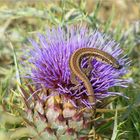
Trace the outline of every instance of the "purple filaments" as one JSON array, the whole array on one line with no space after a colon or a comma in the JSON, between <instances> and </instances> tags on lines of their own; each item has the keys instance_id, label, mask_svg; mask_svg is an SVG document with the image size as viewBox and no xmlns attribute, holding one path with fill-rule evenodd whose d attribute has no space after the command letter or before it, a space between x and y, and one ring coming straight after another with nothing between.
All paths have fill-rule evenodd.
<instances>
[{"instance_id":1,"label":"purple filaments","mask_svg":"<svg viewBox=\"0 0 140 140\"><path fill-rule=\"evenodd\" d=\"M88 94L84 86L83 82L79 80L79 85L73 85L71 82L71 72L69 66L69 61L70 57L73 53L73 52L79 48L85 47L96 48L109 53L111 55L118 60L119 64L123 66L121 69L116 69L109 65L98 61L95 59L92 60L92 69L88 77L91 83L95 93L96 101L101 100L109 96L122 95L121 93L115 92L109 92L109 88L116 86L126 87L129 82L127 79L122 78L128 71L127 69L129 62L127 58L123 54L123 52L118 43L111 39L107 36L97 31L92 32L88 29L84 27L80 28L71 26L65 29L59 28L61 27L56 28L48 29L45 35L41 34L38 34L39 41L37 42L32 39L30 41L33 47L30 50L28 61L31 65L31 71L29 72L27 77L31 79L35 83L39 85L43 85L44 87L58 91L61 95L65 96L70 99L71 102L77 107L77 101L84 105L90 106L90 103L88 101ZM81 66L82 68L87 66L88 64L86 60L83 60Z\"/></svg>"}]
</instances>

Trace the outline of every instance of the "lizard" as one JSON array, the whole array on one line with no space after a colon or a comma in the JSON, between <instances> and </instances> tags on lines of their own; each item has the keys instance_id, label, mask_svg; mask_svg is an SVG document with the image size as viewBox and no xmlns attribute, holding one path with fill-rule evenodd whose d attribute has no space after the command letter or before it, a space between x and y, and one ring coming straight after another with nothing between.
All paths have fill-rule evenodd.
<instances>
[{"instance_id":1,"label":"lizard","mask_svg":"<svg viewBox=\"0 0 140 140\"><path fill-rule=\"evenodd\" d=\"M77 81L76 83L76 76L82 81L83 81L85 87L87 91L87 93L91 96L88 96L88 99L90 103L94 103L96 102L93 88L88 78L84 72L82 71L80 67L81 63L83 57L92 56L90 57L95 57L96 60L112 65L114 68L119 69L121 68L121 65L119 63L113 56L108 53L103 51L96 48L92 48L86 47L88 48L84 47L86 48L80 48L78 49L70 56L69 63L71 74L71 81L73 84L77 84L79 82Z\"/></svg>"}]
</instances>

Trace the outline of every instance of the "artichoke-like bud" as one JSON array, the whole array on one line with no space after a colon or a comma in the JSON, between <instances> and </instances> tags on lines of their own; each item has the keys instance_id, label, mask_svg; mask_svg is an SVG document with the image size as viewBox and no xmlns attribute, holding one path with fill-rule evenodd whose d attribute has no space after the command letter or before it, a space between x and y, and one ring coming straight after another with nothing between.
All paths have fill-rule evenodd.
<instances>
[{"instance_id":1,"label":"artichoke-like bud","mask_svg":"<svg viewBox=\"0 0 140 140\"><path fill-rule=\"evenodd\" d=\"M27 127L32 128L36 132L34 136L30 136L30 139L35 140L80 140L97 139L101 139L96 132L96 129L103 123L97 121L101 114L96 113L96 109L100 108L104 108L109 102L111 97L115 97L119 95L125 97L122 93L116 92L111 92L109 88L117 86L123 87L127 87L128 80L122 77L127 73L127 66L130 64L127 58L123 56L123 52L119 46L120 45L105 35L97 31L93 32L86 28L71 27L67 27L64 29L59 27L57 28L48 29L45 35L38 34L39 42L37 42L30 38L33 48L29 48L29 53L27 53L28 66L26 63L26 67L28 70L25 77L33 82L29 83L27 92L22 88L21 88L24 95L25 106L25 114L24 118ZM69 62L71 56L76 50L82 48L95 48L102 51L107 53L115 59L122 66L118 69L114 68L113 66L103 62L99 61L93 57L90 62L91 62L90 70L87 77L94 91L94 95L89 94L82 80L77 78L76 76L78 84L73 84L71 79L72 73L70 69ZM81 59L80 69L88 69L88 56ZM95 96L96 102L94 103L89 102L89 96ZM33 84L32 86L29 84Z\"/></svg>"},{"instance_id":2,"label":"artichoke-like bud","mask_svg":"<svg viewBox=\"0 0 140 140\"><path fill-rule=\"evenodd\" d=\"M47 97L47 94L58 94L58 91L49 90L45 96L43 90L39 92L38 93L37 95L33 95L34 91L30 85L29 91L33 96L32 98L28 99L24 98L25 100L25 108L23 117L27 128L31 128L33 132L36 132L32 136L32 132L30 137L34 140L44 140L48 139L55 140L66 140L64 139L73 140L82 140L93 139L95 132L96 127L98 127L98 124L95 124L95 120L93 112L86 108L79 109L74 106L73 105L69 100L64 97L59 96L59 95ZM29 95L27 91L25 91L21 86L21 88L23 95Z\"/></svg>"}]
</instances>

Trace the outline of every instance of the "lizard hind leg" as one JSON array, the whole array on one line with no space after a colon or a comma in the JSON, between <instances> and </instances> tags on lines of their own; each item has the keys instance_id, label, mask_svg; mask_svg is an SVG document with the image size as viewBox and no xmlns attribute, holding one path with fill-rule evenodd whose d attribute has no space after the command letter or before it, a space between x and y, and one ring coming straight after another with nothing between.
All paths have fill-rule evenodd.
<instances>
[{"instance_id":1,"label":"lizard hind leg","mask_svg":"<svg viewBox=\"0 0 140 140\"><path fill-rule=\"evenodd\" d=\"M87 61L88 67L86 68L82 68L83 73L87 76L89 76L91 71L93 68L92 63L91 63L93 59L91 58L93 57L89 57Z\"/></svg>"},{"instance_id":2,"label":"lizard hind leg","mask_svg":"<svg viewBox=\"0 0 140 140\"><path fill-rule=\"evenodd\" d=\"M71 76L71 83L75 85L77 85L71 88L73 90L80 89L81 84L80 84L76 78L75 74L72 73Z\"/></svg>"},{"instance_id":3,"label":"lizard hind leg","mask_svg":"<svg viewBox=\"0 0 140 140\"><path fill-rule=\"evenodd\" d=\"M71 73L71 78L70 79L72 84L77 85L79 84L78 80L76 78L75 74Z\"/></svg>"}]
</instances>

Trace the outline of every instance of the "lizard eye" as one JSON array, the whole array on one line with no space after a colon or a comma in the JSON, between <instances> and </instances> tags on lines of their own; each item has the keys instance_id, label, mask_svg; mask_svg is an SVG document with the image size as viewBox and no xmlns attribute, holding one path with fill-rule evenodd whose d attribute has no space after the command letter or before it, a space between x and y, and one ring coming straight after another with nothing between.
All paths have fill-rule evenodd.
<instances>
[{"instance_id":1,"label":"lizard eye","mask_svg":"<svg viewBox=\"0 0 140 140\"><path fill-rule=\"evenodd\" d=\"M119 65L118 69L121 69L123 66L124 65Z\"/></svg>"}]
</instances>

